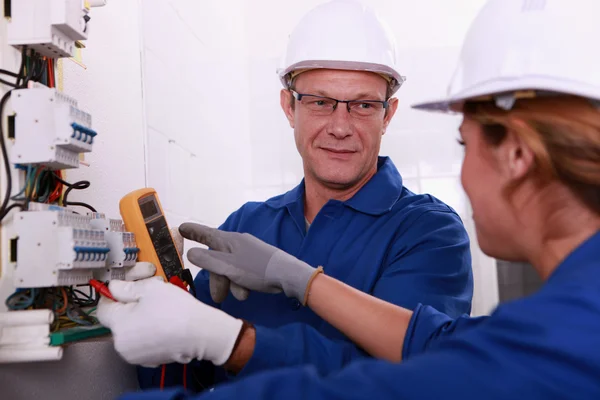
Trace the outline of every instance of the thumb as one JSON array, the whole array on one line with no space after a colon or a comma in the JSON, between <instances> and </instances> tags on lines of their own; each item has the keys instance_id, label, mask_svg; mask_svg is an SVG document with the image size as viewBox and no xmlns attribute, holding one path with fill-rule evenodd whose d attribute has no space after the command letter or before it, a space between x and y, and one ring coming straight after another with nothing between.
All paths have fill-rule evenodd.
<instances>
[{"instance_id":1,"label":"thumb","mask_svg":"<svg viewBox=\"0 0 600 400\"><path fill-rule=\"evenodd\" d=\"M151 277L156 274L156 266L149 262L138 262L126 272L125 277L125 281L134 281L143 279Z\"/></svg>"},{"instance_id":2,"label":"thumb","mask_svg":"<svg viewBox=\"0 0 600 400\"><path fill-rule=\"evenodd\" d=\"M119 302L126 303L136 302L155 284L163 281L162 277L153 277L137 281L129 281L113 280L109 282L109 289L114 298Z\"/></svg>"},{"instance_id":3,"label":"thumb","mask_svg":"<svg viewBox=\"0 0 600 400\"><path fill-rule=\"evenodd\" d=\"M229 291L230 284L230 280L225 276L210 272L209 275L209 283L210 295L214 302L219 304L223 302L227 296Z\"/></svg>"}]
</instances>

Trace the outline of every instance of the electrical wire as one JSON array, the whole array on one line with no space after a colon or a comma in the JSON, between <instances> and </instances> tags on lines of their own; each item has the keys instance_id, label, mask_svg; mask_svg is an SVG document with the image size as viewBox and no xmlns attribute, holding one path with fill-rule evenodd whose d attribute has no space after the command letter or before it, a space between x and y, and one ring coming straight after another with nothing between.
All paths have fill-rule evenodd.
<instances>
[{"instance_id":1,"label":"electrical wire","mask_svg":"<svg viewBox=\"0 0 600 400\"><path fill-rule=\"evenodd\" d=\"M95 208L90 205L86 203L80 202L68 202L68 196L72 190L81 190L89 188L91 184L89 181L85 180L79 181L72 183L67 182L61 178L55 173L54 174L55 178L61 183L66 186L67 186L67 190L63 193L62 206L66 207L69 206L79 206L84 207L88 209L93 212L97 212Z\"/></svg>"},{"instance_id":2,"label":"electrical wire","mask_svg":"<svg viewBox=\"0 0 600 400\"><path fill-rule=\"evenodd\" d=\"M10 199L11 195L12 185L12 176L5 142L4 138L3 125L2 123L3 119L2 115L3 113L4 107L11 94L12 90L9 90L4 94L0 100L0 148L2 155L7 179L6 186L6 190L4 198L0 206L0 220L1 222L8 212L8 203Z\"/></svg>"}]
</instances>

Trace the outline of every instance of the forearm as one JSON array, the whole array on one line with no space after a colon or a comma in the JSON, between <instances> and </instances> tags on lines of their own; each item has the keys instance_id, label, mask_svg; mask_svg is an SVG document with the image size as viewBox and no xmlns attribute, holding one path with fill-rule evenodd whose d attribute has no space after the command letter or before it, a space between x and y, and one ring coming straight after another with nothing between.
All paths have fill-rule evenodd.
<instances>
[{"instance_id":1,"label":"forearm","mask_svg":"<svg viewBox=\"0 0 600 400\"><path fill-rule=\"evenodd\" d=\"M411 311L381 300L351 287L333 278L320 273L313 281L309 289L307 305L318 315L343 333L357 345L374 357L394 362L400 361L402 357L402 350L407 328L412 315Z\"/></svg>"}]
</instances>

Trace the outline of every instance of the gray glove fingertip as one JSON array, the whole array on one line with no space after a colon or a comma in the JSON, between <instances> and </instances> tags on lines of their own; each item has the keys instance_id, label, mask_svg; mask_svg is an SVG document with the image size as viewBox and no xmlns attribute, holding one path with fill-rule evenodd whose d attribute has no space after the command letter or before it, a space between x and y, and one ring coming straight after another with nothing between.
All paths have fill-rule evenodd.
<instances>
[{"instance_id":1,"label":"gray glove fingertip","mask_svg":"<svg viewBox=\"0 0 600 400\"><path fill-rule=\"evenodd\" d=\"M220 275L210 272L209 275L209 284L210 294L213 301L219 304L223 302L227 296L229 291L230 285L230 280L226 276Z\"/></svg>"},{"instance_id":2,"label":"gray glove fingertip","mask_svg":"<svg viewBox=\"0 0 600 400\"><path fill-rule=\"evenodd\" d=\"M230 286L230 290L233 295L236 299L240 301L244 301L248 298L250 291L246 288L240 286L233 282L231 282Z\"/></svg>"}]
</instances>

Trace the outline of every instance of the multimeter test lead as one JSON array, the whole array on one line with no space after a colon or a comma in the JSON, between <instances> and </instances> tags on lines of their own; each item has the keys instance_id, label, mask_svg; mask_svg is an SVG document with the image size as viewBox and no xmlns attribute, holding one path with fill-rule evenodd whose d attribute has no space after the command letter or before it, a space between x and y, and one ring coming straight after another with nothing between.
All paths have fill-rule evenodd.
<instances>
[{"instance_id":1,"label":"multimeter test lead","mask_svg":"<svg viewBox=\"0 0 600 400\"><path fill-rule=\"evenodd\" d=\"M97 293L114 301L117 301L112 295L110 291L106 285L104 283L94 279L90 279L89 284L95 289Z\"/></svg>"}]
</instances>

